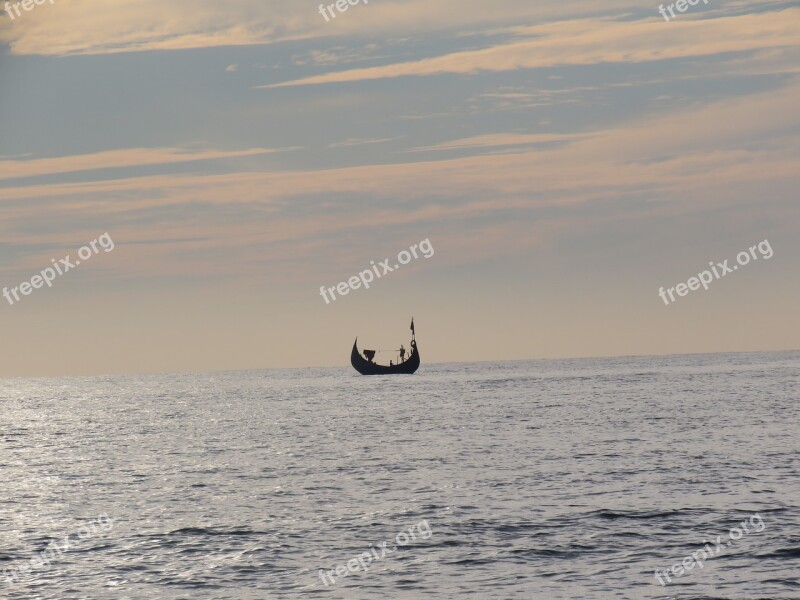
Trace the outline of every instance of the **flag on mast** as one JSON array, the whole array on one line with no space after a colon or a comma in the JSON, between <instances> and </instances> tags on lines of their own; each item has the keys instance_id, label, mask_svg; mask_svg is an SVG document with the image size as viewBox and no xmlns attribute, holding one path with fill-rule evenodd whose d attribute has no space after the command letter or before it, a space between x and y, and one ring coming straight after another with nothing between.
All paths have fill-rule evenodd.
<instances>
[{"instance_id":1,"label":"flag on mast","mask_svg":"<svg viewBox=\"0 0 800 600\"><path fill-rule=\"evenodd\" d=\"M413 332L411 333L415 333L415 331L413 318L412 316L411 326L410 324L410 330Z\"/></svg>"}]
</instances>

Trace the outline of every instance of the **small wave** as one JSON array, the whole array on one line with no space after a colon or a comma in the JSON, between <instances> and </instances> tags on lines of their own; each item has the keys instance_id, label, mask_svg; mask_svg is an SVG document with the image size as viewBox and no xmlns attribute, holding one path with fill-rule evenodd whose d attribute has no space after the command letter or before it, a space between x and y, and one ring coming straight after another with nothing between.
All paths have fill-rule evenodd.
<instances>
[{"instance_id":1,"label":"small wave","mask_svg":"<svg viewBox=\"0 0 800 600\"><path fill-rule=\"evenodd\" d=\"M264 532L255 531L250 529L227 529L213 528L191 527L177 529L163 534L152 534L146 535L143 537L158 538L166 537L195 536L239 536L260 535Z\"/></svg>"},{"instance_id":2,"label":"small wave","mask_svg":"<svg viewBox=\"0 0 800 600\"><path fill-rule=\"evenodd\" d=\"M625 519L657 519L673 517L681 513L679 510L663 511L629 511L621 512L605 509L594 511L587 514L587 516L610 520Z\"/></svg>"},{"instance_id":3,"label":"small wave","mask_svg":"<svg viewBox=\"0 0 800 600\"><path fill-rule=\"evenodd\" d=\"M759 555L759 558L800 558L800 546L796 547L784 548L768 553Z\"/></svg>"}]
</instances>

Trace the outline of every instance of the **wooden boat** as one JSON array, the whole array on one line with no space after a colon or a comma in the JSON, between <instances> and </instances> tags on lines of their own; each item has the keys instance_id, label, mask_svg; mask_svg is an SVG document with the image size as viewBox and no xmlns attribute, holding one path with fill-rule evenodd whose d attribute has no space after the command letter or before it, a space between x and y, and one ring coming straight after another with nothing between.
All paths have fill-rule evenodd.
<instances>
[{"instance_id":1,"label":"wooden boat","mask_svg":"<svg viewBox=\"0 0 800 600\"><path fill-rule=\"evenodd\" d=\"M357 344L358 340L357 337L354 343L351 354L351 364L361 375L413 374L418 368L420 364L420 359L419 352L414 335L414 325L412 320L411 328L412 332L411 351L407 358L402 362L387 366L372 362L376 351L370 350L365 350L363 357L359 351Z\"/></svg>"}]
</instances>

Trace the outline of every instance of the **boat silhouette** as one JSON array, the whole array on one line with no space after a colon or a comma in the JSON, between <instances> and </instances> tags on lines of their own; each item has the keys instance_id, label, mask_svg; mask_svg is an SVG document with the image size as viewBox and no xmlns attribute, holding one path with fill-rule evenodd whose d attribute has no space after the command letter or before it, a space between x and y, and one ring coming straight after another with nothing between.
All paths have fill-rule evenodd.
<instances>
[{"instance_id":1,"label":"boat silhouette","mask_svg":"<svg viewBox=\"0 0 800 600\"><path fill-rule=\"evenodd\" d=\"M411 352L405 360L397 364L383 365L373 362L373 359L376 351L370 350L364 350L364 356L358 351L358 337L354 342L351 354L351 364L361 375L413 374L418 368L420 364L420 357L418 347L415 338L414 324L412 318L411 329L412 333L411 348Z\"/></svg>"}]
</instances>

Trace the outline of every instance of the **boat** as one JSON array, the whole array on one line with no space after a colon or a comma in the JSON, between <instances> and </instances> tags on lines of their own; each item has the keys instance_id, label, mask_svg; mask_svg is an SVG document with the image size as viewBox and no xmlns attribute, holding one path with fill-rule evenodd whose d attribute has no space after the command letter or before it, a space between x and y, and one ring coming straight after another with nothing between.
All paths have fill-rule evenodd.
<instances>
[{"instance_id":1,"label":"boat","mask_svg":"<svg viewBox=\"0 0 800 600\"><path fill-rule=\"evenodd\" d=\"M363 357L358 348L358 338L355 339L351 354L351 364L361 375L380 375L403 374L414 374L420 365L420 357L418 347L415 338L414 322L412 318L411 326L412 336L411 344L411 351L407 358L397 364L383 365L374 362L375 350L364 350Z\"/></svg>"}]
</instances>

